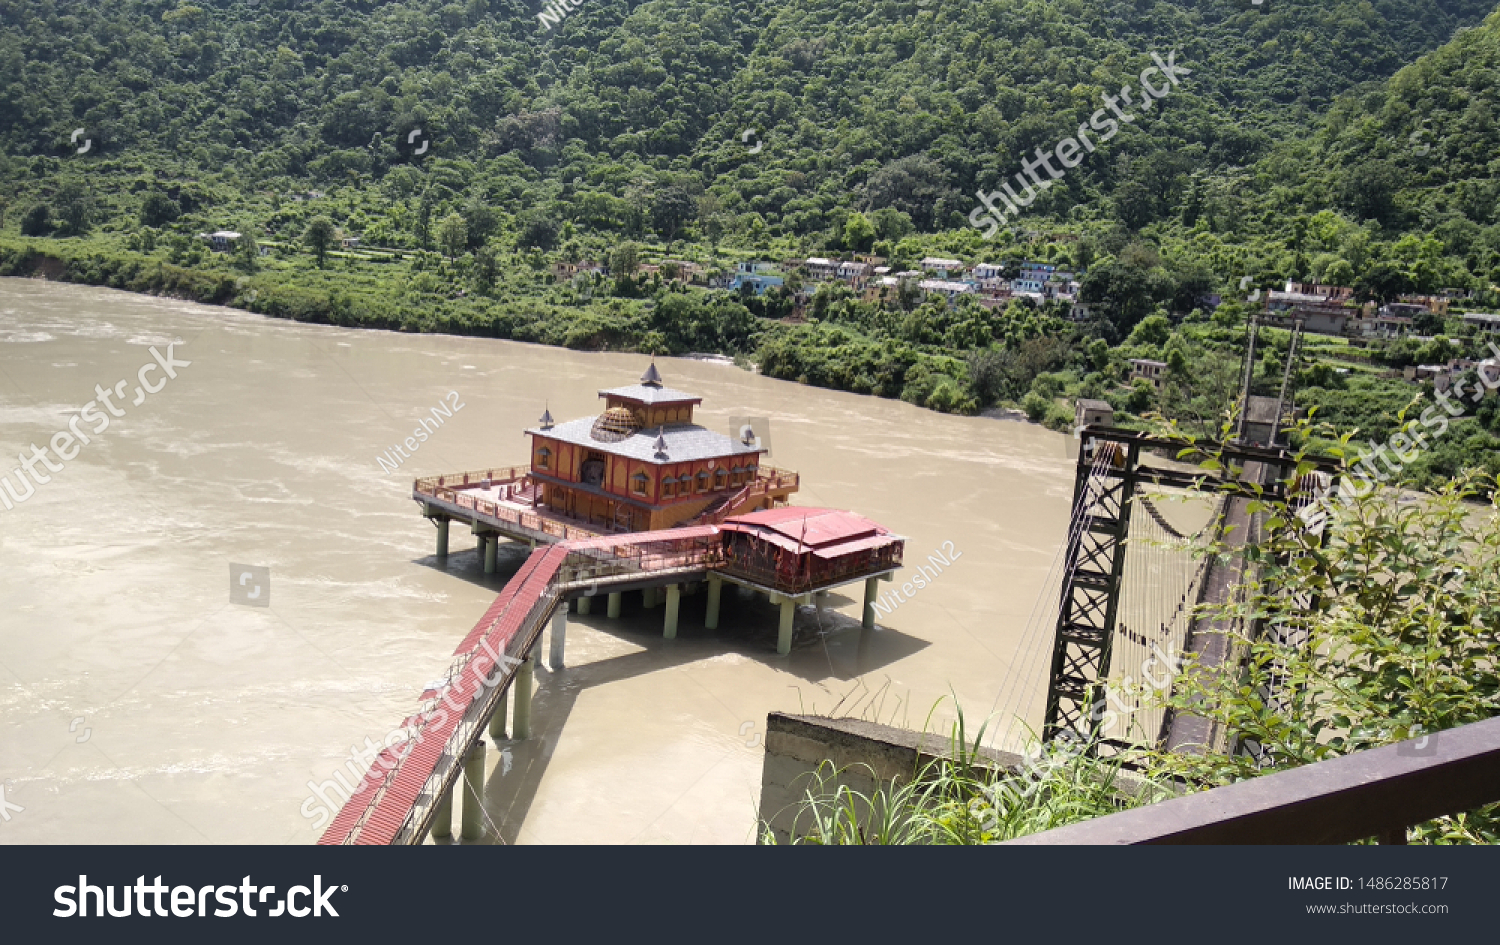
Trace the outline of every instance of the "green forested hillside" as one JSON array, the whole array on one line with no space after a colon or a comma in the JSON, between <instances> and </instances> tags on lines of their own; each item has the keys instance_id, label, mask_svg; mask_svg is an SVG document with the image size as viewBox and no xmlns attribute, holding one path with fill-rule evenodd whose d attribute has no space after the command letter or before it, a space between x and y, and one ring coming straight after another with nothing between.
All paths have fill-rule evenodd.
<instances>
[{"instance_id":1,"label":"green forested hillside","mask_svg":"<svg viewBox=\"0 0 1500 945\"><path fill-rule=\"evenodd\" d=\"M588 227L638 235L682 229L669 209L653 219L654 199L667 189L717 193L713 230L811 235L837 225L847 207L894 206L922 230L963 226L976 186L992 186L1038 145L1050 146L1098 107L1099 96L1150 64L1149 53L1175 51L1194 77L1149 126L1138 127L1045 196L1034 213L1109 215L1109 196L1140 185L1157 198L1131 210L1137 226L1200 197L1187 179L1251 162L1277 140L1300 137L1335 96L1360 82L1383 79L1493 8L1486 0L1339 2L1107 2L1023 0L708 4L694 0L593 0L548 31L531 8L514 0L428 2L55 3L10 0L0 5L0 134L11 178L66 173L43 158L76 157L69 135L81 126L92 143L90 176L119 176L124 193L101 187L99 215L130 212L156 176L189 178L189 204L235 204L231 189L348 185L382 189L363 222L394 243L423 241L420 221L390 205L433 189L429 218L474 190L508 215L530 210ZM740 132L754 128L765 147L751 155Z\"/></svg>"},{"instance_id":2,"label":"green forested hillside","mask_svg":"<svg viewBox=\"0 0 1500 945\"><path fill-rule=\"evenodd\" d=\"M1351 285L1367 300L1451 287L1472 292L1471 306L1500 306L1494 110L1500 27L1492 0L982 0L739 2L588 0L548 29L518 0L443 2L0 2L0 274L31 272L238 305L277 316L394 328L465 332L588 348L722 352L753 359L766 374L958 411L1021 403L1033 418L1064 426L1071 396L1109 397L1125 418L1153 410L1202 424L1227 404L1243 344L1243 308L1232 301L1208 317L1204 298L1296 278ZM807 324L783 325L802 271L764 297L711 295L638 270L638 264L684 258L721 272L741 260L872 251L903 268L934 252L975 262L1038 258L1080 271L1092 319L1075 325L1058 304L989 310L906 293L882 303L824 284L807 305ZM1052 149L1154 60L1171 56L1192 75L987 240L968 222L977 190L993 190L1039 148ZM1348 426L1387 431L1411 391L1380 372L1417 361L1483 353L1471 336L1354 351L1340 344L1311 345L1297 396ZM1126 384L1130 356L1168 360L1175 380L1157 392ZM553 278L551 263L592 259L610 263L610 278ZM224 228L248 234L235 255L210 253L193 235ZM1458 469L1499 443L1479 428L1443 465ZM1258 377L1274 386L1287 339L1273 336ZM1493 410L1469 422L1500 433ZM1423 331L1456 332L1436 316Z\"/></svg>"}]
</instances>

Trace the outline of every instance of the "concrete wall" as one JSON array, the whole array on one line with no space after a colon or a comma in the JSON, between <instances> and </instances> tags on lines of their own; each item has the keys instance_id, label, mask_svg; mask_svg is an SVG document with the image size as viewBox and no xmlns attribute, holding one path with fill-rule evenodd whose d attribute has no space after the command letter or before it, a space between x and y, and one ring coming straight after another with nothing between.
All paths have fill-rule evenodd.
<instances>
[{"instance_id":1,"label":"concrete wall","mask_svg":"<svg viewBox=\"0 0 1500 945\"><path fill-rule=\"evenodd\" d=\"M858 719L845 719L771 713L767 718L759 819L769 825L777 843L787 843L793 832L803 836L810 831L806 813L799 814L800 803L810 789L831 791L841 785L870 798L879 787L908 781L916 771L939 757L950 757L951 744L948 737L896 728ZM980 757L987 763L1019 771L1023 758L1012 753L983 749ZM819 789L816 774L823 765L823 787Z\"/></svg>"}]
</instances>

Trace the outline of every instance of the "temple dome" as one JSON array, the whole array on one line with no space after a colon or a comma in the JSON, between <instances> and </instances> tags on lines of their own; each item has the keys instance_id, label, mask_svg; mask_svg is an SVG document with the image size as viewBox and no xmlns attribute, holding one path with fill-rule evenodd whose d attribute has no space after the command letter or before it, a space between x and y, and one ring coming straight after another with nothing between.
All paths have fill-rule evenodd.
<instances>
[{"instance_id":1,"label":"temple dome","mask_svg":"<svg viewBox=\"0 0 1500 945\"><path fill-rule=\"evenodd\" d=\"M616 406L606 410L595 420L590 432L591 438L603 442L619 442L638 432L640 424L634 411L622 406Z\"/></svg>"}]
</instances>

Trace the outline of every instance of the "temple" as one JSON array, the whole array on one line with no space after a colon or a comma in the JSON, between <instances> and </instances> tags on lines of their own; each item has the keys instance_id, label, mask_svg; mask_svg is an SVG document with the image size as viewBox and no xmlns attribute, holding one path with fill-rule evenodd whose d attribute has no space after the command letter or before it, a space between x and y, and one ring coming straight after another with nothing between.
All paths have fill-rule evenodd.
<instances>
[{"instance_id":1,"label":"temple","mask_svg":"<svg viewBox=\"0 0 1500 945\"><path fill-rule=\"evenodd\" d=\"M797 476L762 467L755 432L747 428L736 439L694 423L693 412L701 397L666 387L653 362L638 384L599 391L605 403L602 414L556 424L547 411L537 426L525 431L532 438L530 478L535 487L535 507L601 531L648 531L684 524L716 523L729 515L783 505L798 486Z\"/></svg>"}]
</instances>

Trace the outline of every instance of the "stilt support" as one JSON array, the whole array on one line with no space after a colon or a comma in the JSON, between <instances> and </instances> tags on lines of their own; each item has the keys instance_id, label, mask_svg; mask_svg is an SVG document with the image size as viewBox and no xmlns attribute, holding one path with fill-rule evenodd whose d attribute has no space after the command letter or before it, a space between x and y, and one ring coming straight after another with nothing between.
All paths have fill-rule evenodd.
<instances>
[{"instance_id":1,"label":"stilt support","mask_svg":"<svg viewBox=\"0 0 1500 945\"><path fill-rule=\"evenodd\" d=\"M608 595L607 604L607 616L612 619L616 619L620 617L621 613L622 599L622 592L613 592Z\"/></svg>"},{"instance_id":2,"label":"stilt support","mask_svg":"<svg viewBox=\"0 0 1500 945\"><path fill-rule=\"evenodd\" d=\"M718 629L721 598L723 582L721 577L717 574L708 574L707 610L705 620L705 627L710 630Z\"/></svg>"},{"instance_id":3,"label":"stilt support","mask_svg":"<svg viewBox=\"0 0 1500 945\"><path fill-rule=\"evenodd\" d=\"M656 588L652 587L642 589L642 603L644 608L648 609L652 609L658 604L658 593Z\"/></svg>"},{"instance_id":4,"label":"stilt support","mask_svg":"<svg viewBox=\"0 0 1500 945\"><path fill-rule=\"evenodd\" d=\"M577 613L580 615L589 615L591 612L591 604L592 598L586 596L577 599Z\"/></svg>"},{"instance_id":5,"label":"stilt support","mask_svg":"<svg viewBox=\"0 0 1500 945\"><path fill-rule=\"evenodd\" d=\"M439 558L446 558L448 554L449 526L449 520L445 518L436 519L437 530L436 547L436 556Z\"/></svg>"},{"instance_id":6,"label":"stilt support","mask_svg":"<svg viewBox=\"0 0 1500 945\"><path fill-rule=\"evenodd\" d=\"M436 839L446 839L452 836L452 789L450 788L442 794L438 801L430 831L431 836Z\"/></svg>"},{"instance_id":7,"label":"stilt support","mask_svg":"<svg viewBox=\"0 0 1500 945\"><path fill-rule=\"evenodd\" d=\"M484 785L486 746L484 740L478 740L465 758L463 779L464 789L461 824L461 839L469 843L480 838L482 831L482 808L484 792Z\"/></svg>"},{"instance_id":8,"label":"stilt support","mask_svg":"<svg viewBox=\"0 0 1500 945\"><path fill-rule=\"evenodd\" d=\"M880 578L877 576L866 579L865 584L864 605L862 619L862 626L866 629L873 629L875 624L875 603L878 599L878 589Z\"/></svg>"},{"instance_id":9,"label":"stilt support","mask_svg":"<svg viewBox=\"0 0 1500 945\"><path fill-rule=\"evenodd\" d=\"M517 740L524 740L531 737L531 708L534 672L533 658L528 655L519 668L515 676L514 687L515 703L512 729L513 737Z\"/></svg>"},{"instance_id":10,"label":"stilt support","mask_svg":"<svg viewBox=\"0 0 1500 945\"><path fill-rule=\"evenodd\" d=\"M497 567L499 536L484 536L484 573L491 574L496 573Z\"/></svg>"},{"instance_id":11,"label":"stilt support","mask_svg":"<svg viewBox=\"0 0 1500 945\"><path fill-rule=\"evenodd\" d=\"M780 597L780 619L778 635L777 653L784 656L790 652L793 632L793 626L796 604L795 599L788 597Z\"/></svg>"},{"instance_id":12,"label":"stilt support","mask_svg":"<svg viewBox=\"0 0 1500 945\"><path fill-rule=\"evenodd\" d=\"M567 609L564 601L564 606L557 607L552 618L551 643L549 661L551 670L555 672L564 668L564 660L565 638L567 622Z\"/></svg>"},{"instance_id":13,"label":"stilt support","mask_svg":"<svg viewBox=\"0 0 1500 945\"><path fill-rule=\"evenodd\" d=\"M666 602L664 624L664 638L669 639L675 639L677 634L681 592L681 585L673 584L666 587Z\"/></svg>"},{"instance_id":14,"label":"stilt support","mask_svg":"<svg viewBox=\"0 0 1500 945\"><path fill-rule=\"evenodd\" d=\"M489 734L498 747L500 741L508 738L507 727L507 720L509 697L509 690L501 694L499 702L491 717L489 727Z\"/></svg>"}]
</instances>

